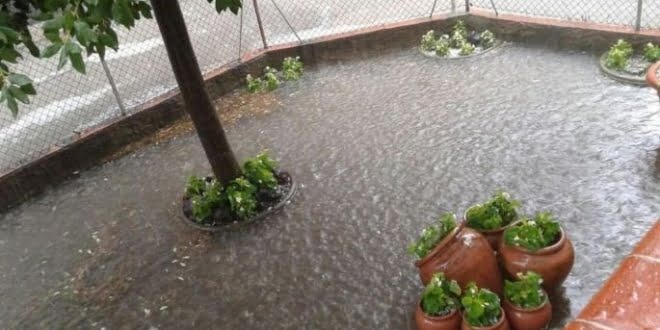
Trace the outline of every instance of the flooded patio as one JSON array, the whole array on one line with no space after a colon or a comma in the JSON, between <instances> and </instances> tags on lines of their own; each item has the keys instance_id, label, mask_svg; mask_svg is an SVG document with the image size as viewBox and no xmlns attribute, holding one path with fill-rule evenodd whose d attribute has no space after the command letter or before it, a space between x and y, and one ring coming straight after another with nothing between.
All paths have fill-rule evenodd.
<instances>
[{"instance_id":1,"label":"flooded patio","mask_svg":"<svg viewBox=\"0 0 660 330\"><path fill-rule=\"evenodd\" d=\"M191 132L145 148L91 170L0 217L0 328L100 328L163 329L175 328L276 329L409 329L413 310L422 288L412 258L405 253L407 244L442 212L451 211L461 215L468 206L488 198L494 190L503 189L522 202L525 213L547 210L556 214L575 245L576 263L560 295L554 298L554 328L560 327L579 311L660 214L660 107L653 89L622 85L599 74L598 54L507 44L481 56L451 61L426 58L413 49L308 68L302 80L274 91L269 102L258 102L259 95L246 98L260 104L259 116L244 117L228 128L228 136L240 159L267 148L301 185L295 198L282 212L249 227L214 235L194 231L180 220L180 200L186 176L211 172L197 139Z\"/></svg>"}]
</instances>

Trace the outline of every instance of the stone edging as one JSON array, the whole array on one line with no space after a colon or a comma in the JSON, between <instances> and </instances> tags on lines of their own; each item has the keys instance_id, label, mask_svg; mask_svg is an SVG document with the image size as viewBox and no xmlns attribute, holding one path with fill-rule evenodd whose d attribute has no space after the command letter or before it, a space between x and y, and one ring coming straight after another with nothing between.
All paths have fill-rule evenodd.
<instances>
[{"instance_id":1,"label":"stone edging","mask_svg":"<svg viewBox=\"0 0 660 330\"><path fill-rule=\"evenodd\" d=\"M645 77L643 76L636 77L632 75L619 72L615 70L608 68L606 64L607 58L607 51L599 58L599 66L602 73L610 78L623 83L635 85L642 86L646 85Z\"/></svg>"}]
</instances>

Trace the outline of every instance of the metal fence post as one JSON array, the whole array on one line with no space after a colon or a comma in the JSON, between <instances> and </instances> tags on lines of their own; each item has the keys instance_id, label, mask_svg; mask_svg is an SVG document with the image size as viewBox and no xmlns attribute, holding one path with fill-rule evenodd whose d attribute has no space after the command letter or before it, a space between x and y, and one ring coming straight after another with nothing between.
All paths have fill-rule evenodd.
<instances>
[{"instance_id":1,"label":"metal fence post","mask_svg":"<svg viewBox=\"0 0 660 330\"><path fill-rule=\"evenodd\" d=\"M470 10L470 5L469 0L465 0L465 10L468 14Z\"/></svg>"},{"instance_id":2,"label":"metal fence post","mask_svg":"<svg viewBox=\"0 0 660 330\"><path fill-rule=\"evenodd\" d=\"M499 14L495 4L494 0L490 0L491 4L492 7L495 12L497 18L499 15Z\"/></svg>"},{"instance_id":3,"label":"metal fence post","mask_svg":"<svg viewBox=\"0 0 660 330\"><path fill-rule=\"evenodd\" d=\"M437 0L434 0L431 11L429 17L431 19L433 15L437 2Z\"/></svg>"},{"instance_id":4,"label":"metal fence post","mask_svg":"<svg viewBox=\"0 0 660 330\"><path fill-rule=\"evenodd\" d=\"M244 10L242 7L240 10L239 36L238 55L238 59L240 63L242 52L242 45L243 25L243 18Z\"/></svg>"},{"instance_id":5,"label":"metal fence post","mask_svg":"<svg viewBox=\"0 0 660 330\"><path fill-rule=\"evenodd\" d=\"M641 20L642 14L643 0L638 0L637 7L637 14L635 28L636 31L640 31L641 27Z\"/></svg>"},{"instance_id":6,"label":"metal fence post","mask_svg":"<svg viewBox=\"0 0 660 330\"><path fill-rule=\"evenodd\" d=\"M456 0L451 0L451 12L454 13L456 12Z\"/></svg>"},{"instance_id":7,"label":"metal fence post","mask_svg":"<svg viewBox=\"0 0 660 330\"><path fill-rule=\"evenodd\" d=\"M99 56L102 67L103 68L106 75L108 81L111 87L113 93L118 105L122 116L126 116L126 111L125 107L111 73L105 61L104 57L100 56Z\"/></svg>"},{"instance_id":8,"label":"metal fence post","mask_svg":"<svg viewBox=\"0 0 660 330\"><path fill-rule=\"evenodd\" d=\"M275 0L271 0L272 3L275 8L279 13L289 28L293 33L300 43L302 44L302 40L299 36L296 31L291 24L287 18L279 7L276 3Z\"/></svg>"},{"instance_id":9,"label":"metal fence post","mask_svg":"<svg viewBox=\"0 0 660 330\"><path fill-rule=\"evenodd\" d=\"M261 18L260 13L258 7L257 0L253 0L254 10L255 8L255 13L262 41L264 49L267 49L268 47Z\"/></svg>"}]
</instances>

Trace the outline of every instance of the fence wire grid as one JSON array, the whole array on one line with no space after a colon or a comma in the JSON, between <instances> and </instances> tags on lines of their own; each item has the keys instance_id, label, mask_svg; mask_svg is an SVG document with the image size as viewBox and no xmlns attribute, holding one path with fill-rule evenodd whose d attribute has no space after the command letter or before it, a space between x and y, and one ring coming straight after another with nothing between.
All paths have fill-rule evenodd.
<instances>
[{"instance_id":1,"label":"fence wire grid","mask_svg":"<svg viewBox=\"0 0 660 330\"><path fill-rule=\"evenodd\" d=\"M38 92L30 105L21 105L18 117L14 118L4 104L0 110L0 173L5 173L75 140L82 131L105 121L133 112L141 104L176 88L176 82L171 69L159 30L154 20L142 20L131 30L119 29L120 50L107 53L104 64L96 54L87 59L87 75L79 74L69 67L56 71L57 59L36 59L25 53L24 58L14 69L33 78ZM315 38L413 19L429 17L435 14L462 13L466 8L465 0L355 0L351 1L327 0L243 0L243 9L236 15L227 12L219 14L205 0L179 0L202 72L207 72L226 64L239 61L242 55L265 46L260 34L257 12L261 19L267 46L307 41ZM660 0L470 0L470 7L510 14L609 24L641 29L660 29ZM36 26L33 31L37 43L42 49L47 43Z\"/></svg>"}]
</instances>

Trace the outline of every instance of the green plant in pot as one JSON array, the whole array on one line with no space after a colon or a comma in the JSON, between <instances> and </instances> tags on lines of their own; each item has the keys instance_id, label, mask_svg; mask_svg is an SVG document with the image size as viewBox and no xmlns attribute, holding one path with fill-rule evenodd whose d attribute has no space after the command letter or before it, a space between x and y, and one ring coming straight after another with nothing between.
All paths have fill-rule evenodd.
<instances>
[{"instance_id":1,"label":"green plant in pot","mask_svg":"<svg viewBox=\"0 0 660 330\"><path fill-rule=\"evenodd\" d=\"M454 280L448 280L443 273L435 273L423 291L422 296L417 306L415 314L415 322L419 330L453 330L458 328L461 323L460 308L461 307L459 299L461 292L459 284Z\"/></svg>"},{"instance_id":2,"label":"green plant in pot","mask_svg":"<svg viewBox=\"0 0 660 330\"><path fill-rule=\"evenodd\" d=\"M563 282L572 268L574 260L574 252L572 244L554 216L549 212L540 212L530 219L525 218L506 229L498 250L505 271L509 277L514 278L520 273L532 271L540 275L543 279L543 286L547 291L551 291Z\"/></svg>"},{"instance_id":3,"label":"green plant in pot","mask_svg":"<svg viewBox=\"0 0 660 330\"><path fill-rule=\"evenodd\" d=\"M464 309L462 326L462 330L477 329L499 330L510 329L504 311L500 305L500 299L497 294L487 289L479 288L474 282L470 282L466 287L463 295L461 299L461 303Z\"/></svg>"},{"instance_id":4,"label":"green plant in pot","mask_svg":"<svg viewBox=\"0 0 660 330\"><path fill-rule=\"evenodd\" d=\"M425 228L417 239L407 247L408 254L416 257L415 265L418 267L420 278L423 284L428 284L434 274L442 272L449 278L456 280L461 285L465 285L469 282L476 281L479 285L489 288L498 293L502 293L502 278L493 252L487 240L472 229L466 227L461 223L457 223L455 215L450 213L444 213L438 221Z\"/></svg>"},{"instance_id":5,"label":"green plant in pot","mask_svg":"<svg viewBox=\"0 0 660 330\"><path fill-rule=\"evenodd\" d=\"M539 274L530 271L524 274L518 273L516 282L505 280L503 308L506 314L508 320L514 329L527 330L531 330L542 329L546 327L552 318L552 310L547 293L543 289L541 285L543 280Z\"/></svg>"},{"instance_id":6,"label":"green plant in pot","mask_svg":"<svg viewBox=\"0 0 660 330\"><path fill-rule=\"evenodd\" d=\"M480 232L484 235L491 245L492 249L497 249L502 236L503 231L517 220L518 216L517 210L521 204L518 201L511 199L508 193L500 191L494 194L492 198L483 204L474 205L466 210L465 215L465 219L467 226Z\"/></svg>"}]
</instances>

